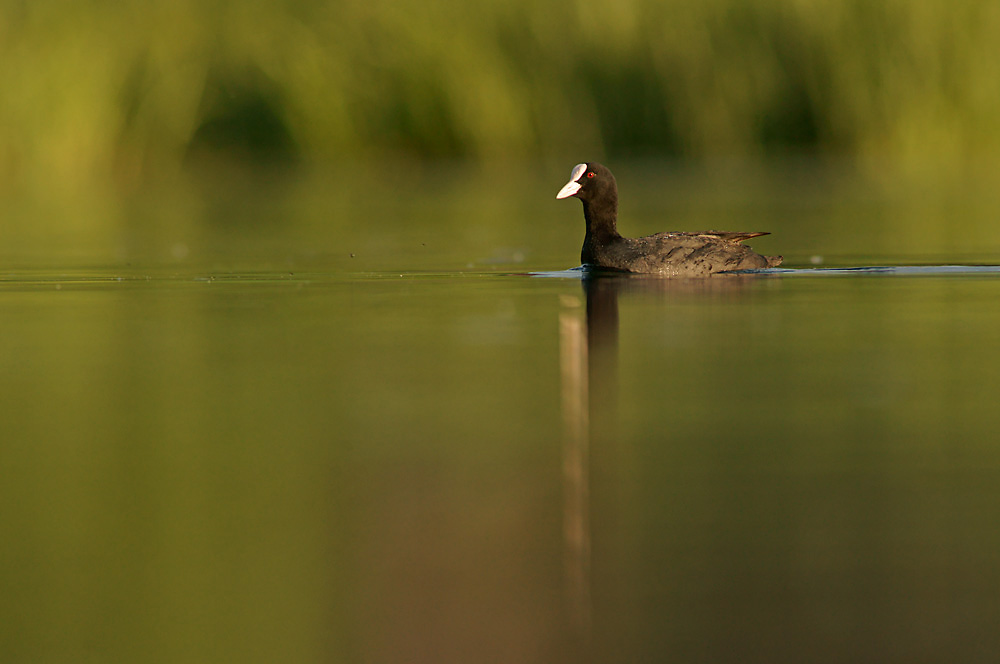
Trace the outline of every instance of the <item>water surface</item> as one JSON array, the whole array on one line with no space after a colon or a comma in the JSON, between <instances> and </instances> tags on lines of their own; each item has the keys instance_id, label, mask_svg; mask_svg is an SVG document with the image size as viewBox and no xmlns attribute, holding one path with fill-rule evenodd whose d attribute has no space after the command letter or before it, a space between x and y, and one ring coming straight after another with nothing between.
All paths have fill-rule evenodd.
<instances>
[{"instance_id":1,"label":"water surface","mask_svg":"<svg viewBox=\"0 0 1000 664\"><path fill-rule=\"evenodd\" d=\"M507 221L504 234L450 195L426 204L430 217L341 212L357 223L337 238L318 234L320 213L294 216L279 231L260 221L231 230L163 225L141 232L106 229L108 252L40 259L29 238L0 277L0 393L3 424L0 544L0 650L5 661L597 662L990 661L998 647L1000 518L1000 352L1000 275L991 263L951 268L974 251L959 251L933 266L906 260L933 247L840 261L871 270L815 270L809 256L838 256L834 244L807 245L788 222L760 250L791 253L790 270L688 281L622 277L588 279L571 268L579 240L579 209Z\"/></svg>"}]
</instances>

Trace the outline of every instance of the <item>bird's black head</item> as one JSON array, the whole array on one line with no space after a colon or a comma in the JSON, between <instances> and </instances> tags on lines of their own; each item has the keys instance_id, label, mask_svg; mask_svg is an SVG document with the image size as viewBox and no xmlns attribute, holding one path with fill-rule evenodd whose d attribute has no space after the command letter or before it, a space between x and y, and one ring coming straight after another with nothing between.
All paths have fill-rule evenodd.
<instances>
[{"instance_id":1,"label":"bird's black head","mask_svg":"<svg viewBox=\"0 0 1000 664\"><path fill-rule=\"evenodd\" d=\"M586 234L580 260L585 264L594 264L598 262L596 251L602 247L621 239L616 227L617 217L617 186L614 176L607 168L596 162L577 164L572 171L570 180L557 194L556 199L576 197L582 201L586 227Z\"/></svg>"},{"instance_id":2,"label":"bird's black head","mask_svg":"<svg viewBox=\"0 0 1000 664\"><path fill-rule=\"evenodd\" d=\"M617 187L615 179L611 172L601 164L594 162L577 164L572 171L570 180L558 193L556 198L561 199L574 196L584 201L599 201L604 200L617 202Z\"/></svg>"}]
</instances>

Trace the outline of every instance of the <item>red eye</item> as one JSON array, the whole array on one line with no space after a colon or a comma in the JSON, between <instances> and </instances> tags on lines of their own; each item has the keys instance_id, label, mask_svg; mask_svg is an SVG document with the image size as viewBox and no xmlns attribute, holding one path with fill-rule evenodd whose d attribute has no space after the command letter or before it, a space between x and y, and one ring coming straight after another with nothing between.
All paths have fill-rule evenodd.
<instances>
[{"instance_id":1,"label":"red eye","mask_svg":"<svg viewBox=\"0 0 1000 664\"><path fill-rule=\"evenodd\" d=\"M588 172L587 175L588 178L592 178L596 176L596 173L592 171L590 172Z\"/></svg>"}]
</instances>

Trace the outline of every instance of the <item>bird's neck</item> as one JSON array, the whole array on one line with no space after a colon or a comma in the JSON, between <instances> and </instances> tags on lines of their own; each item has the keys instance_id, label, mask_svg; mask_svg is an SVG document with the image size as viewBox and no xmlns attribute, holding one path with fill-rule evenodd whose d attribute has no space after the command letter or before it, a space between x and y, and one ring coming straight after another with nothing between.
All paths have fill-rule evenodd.
<instances>
[{"instance_id":1,"label":"bird's neck","mask_svg":"<svg viewBox=\"0 0 1000 664\"><path fill-rule=\"evenodd\" d=\"M591 201L584 201L583 205L586 224L586 242L593 241L602 243L622 237L618 233L616 224L617 216L617 197L613 196L599 202Z\"/></svg>"}]
</instances>

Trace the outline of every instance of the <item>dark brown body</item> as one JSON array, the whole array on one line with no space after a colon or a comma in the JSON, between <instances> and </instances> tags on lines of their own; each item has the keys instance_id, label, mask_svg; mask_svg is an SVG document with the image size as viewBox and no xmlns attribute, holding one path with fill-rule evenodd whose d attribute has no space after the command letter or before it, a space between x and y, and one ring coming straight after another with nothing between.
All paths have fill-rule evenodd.
<instances>
[{"instance_id":1,"label":"dark brown body","mask_svg":"<svg viewBox=\"0 0 1000 664\"><path fill-rule=\"evenodd\" d=\"M739 233L733 232L706 231L702 232L667 232L639 238L618 237L597 241L588 234L581 253L582 264L597 268L638 273L657 274L670 277L705 277L717 272L769 268L779 266L782 258L764 256L741 244L743 240L767 234L761 232Z\"/></svg>"}]
</instances>

